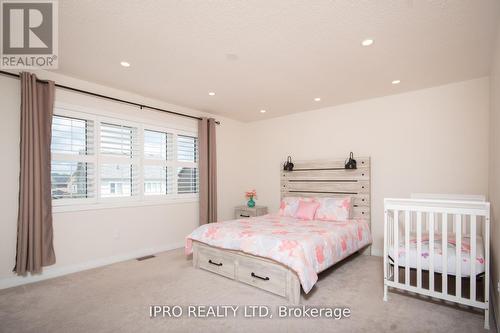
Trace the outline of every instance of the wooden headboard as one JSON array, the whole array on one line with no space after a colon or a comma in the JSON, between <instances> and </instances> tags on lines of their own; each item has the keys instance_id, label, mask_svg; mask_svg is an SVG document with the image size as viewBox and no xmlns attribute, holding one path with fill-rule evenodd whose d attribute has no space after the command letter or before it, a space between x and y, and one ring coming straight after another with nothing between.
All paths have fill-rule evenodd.
<instances>
[{"instance_id":1,"label":"wooden headboard","mask_svg":"<svg viewBox=\"0 0 500 333\"><path fill-rule=\"evenodd\" d=\"M370 194L371 189L370 182L370 157L354 157L357 161L357 169L349 170L344 168L345 159L339 159L319 161L302 161L294 162L294 167L293 171L283 171L283 166L281 170L281 198L293 196L308 197L341 197L350 196L354 199L353 208L353 217L365 218L370 224L370 209L371 205Z\"/></svg>"}]
</instances>

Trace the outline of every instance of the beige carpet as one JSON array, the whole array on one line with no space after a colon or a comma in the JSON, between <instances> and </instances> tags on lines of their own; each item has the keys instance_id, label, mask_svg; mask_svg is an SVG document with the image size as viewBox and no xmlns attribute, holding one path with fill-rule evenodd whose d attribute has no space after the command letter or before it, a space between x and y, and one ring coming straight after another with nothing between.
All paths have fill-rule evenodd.
<instances>
[{"instance_id":1,"label":"beige carpet","mask_svg":"<svg viewBox=\"0 0 500 333\"><path fill-rule=\"evenodd\" d=\"M401 294L390 293L389 302L382 302L382 262L380 257L356 256L321 274L319 282L307 298L302 295L304 305L343 306L351 307L352 315L349 319L336 320L330 319L247 319L242 316L227 319L149 318L149 306L153 304L170 305L212 304L229 305L268 305L274 310L276 306L285 304L280 298L249 286L200 270L195 270L184 256L182 249L159 254L156 258L139 262L133 260L37 283L0 291L0 332L215 332L413 332L483 332L483 313Z\"/></svg>"}]
</instances>

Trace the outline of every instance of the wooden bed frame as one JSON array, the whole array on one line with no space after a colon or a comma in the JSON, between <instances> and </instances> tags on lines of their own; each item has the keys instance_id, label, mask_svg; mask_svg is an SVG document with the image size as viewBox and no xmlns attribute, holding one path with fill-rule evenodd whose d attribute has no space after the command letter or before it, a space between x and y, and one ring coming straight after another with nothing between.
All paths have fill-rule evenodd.
<instances>
[{"instance_id":1,"label":"wooden bed frame","mask_svg":"<svg viewBox=\"0 0 500 333\"><path fill-rule=\"evenodd\" d=\"M351 196L354 200L352 214L354 218L365 218L370 226L370 158L366 157L356 158L358 169L350 170L344 168L344 159L320 161L296 161L293 171L281 171L281 198L294 196L303 197L340 197ZM193 266L213 272L218 274L259 288L285 298L290 303L296 305L300 303L300 296L301 286L297 275L294 271L278 262L265 258L247 254L243 252L213 247L193 240ZM363 250L363 254L370 254L370 246Z\"/></svg>"}]
</instances>

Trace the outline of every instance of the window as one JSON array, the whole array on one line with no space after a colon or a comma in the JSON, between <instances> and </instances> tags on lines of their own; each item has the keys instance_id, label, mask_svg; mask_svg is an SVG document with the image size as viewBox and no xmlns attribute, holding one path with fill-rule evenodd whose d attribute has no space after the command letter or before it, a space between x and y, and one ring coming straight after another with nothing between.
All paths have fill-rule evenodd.
<instances>
[{"instance_id":1,"label":"window","mask_svg":"<svg viewBox=\"0 0 500 333\"><path fill-rule=\"evenodd\" d=\"M139 181L137 171L139 163L138 148L138 128L134 127L108 123L100 123L100 130L100 195L102 198L113 197L133 197L139 195L138 185Z\"/></svg>"},{"instance_id":2,"label":"window","mask_svg":"<svg viewBox=\"0 0 500 333\"><path fill-rule=\"evenodd\" d=\"M178 162L177 173L177 183L178 193L184 194L191 193L198 193L198 171L197 167L198 157L198 139L192 136L178 135L177 148L177 158Z\"/></svg>"},{"instance_id":3,"label":"window","mask_svg":"<svg viewBox=\"0 0 500 333\"><path fill-rule=\"evenodd\" d=\"M157 195L165 195L174 193L173 180L173 163L174 159L173 148L173 134L171 133L149 130L144 130L144 193L146 196Z\"/></svg>"},{"instance_id":4,"label":"window","mask_svg":"<svg viewBox=\"0 0 500 333\"><path fill-rule=\"evenodd\" d=\"M196 168L181 167L177 169L178 175L178 193L198 193L198 173Z\"/></svg>"},{"instance_id":5,"label":"window","mask_svg":"<svg viewBox=\"0 0 500 333\"><path fill-rule=\"evenodd\" d=\"M137 194L134 184L136 180L133 169L135 168L130 164L102 164L100 169L101 169L100 181L101 195L102 198L111 197L130 197Z\"/></svg>"},{"instance_id":6,"label":"window","mask_svg":"<svg viewBox=\"0 0 500 333\"><path fill-rule=\"evenodd\" d=\"M100 149L100 153L103 154L122 156L130 158L133 157L133 149L135 137L136 129L132 127L112 124L106 123L101 123L100 130L100 141L101 145Z\"/></svg>"},{"instance_id":7,"label":"window","mask_svg":"<svg viewBox=\"0 0 500 333\"><path fill-rule=\"evenodd\" d=\"M52 197L54 200L65 199L86 199L95 197L95 179L94 175L95 165L95 160L93 152L93 122L89 120L58 116L54 116L52 124L52 134L51 151L52 155L51 170L51 187Z\"/></svg>"},{"instance_id":8,"label":"window","mask_svg":"<svg viewBox=\"0 0 500 333\"><path fill-rule=\"evenodd\" d=\"M52 128L52 168L51 172L53 205L65 205L70 204L142 201L187 198L194 198L199 191L198 168L198 140L196 135L173 129L162 129L154 126L118 119L102 117L84 112L74 112L56 107Z\"/></svg>"},{"instance_id":9,"label":"window","mask_svg":"<svg viewBox=\"0 0 500 333\"><path fill-rule=\"evenodd\" d=\"M178 154L178 160L181 161L193 162L197 162L198 155L197 138L189 136L179 135L178 138L177 148Z\"/></svg>"}]
</instances>

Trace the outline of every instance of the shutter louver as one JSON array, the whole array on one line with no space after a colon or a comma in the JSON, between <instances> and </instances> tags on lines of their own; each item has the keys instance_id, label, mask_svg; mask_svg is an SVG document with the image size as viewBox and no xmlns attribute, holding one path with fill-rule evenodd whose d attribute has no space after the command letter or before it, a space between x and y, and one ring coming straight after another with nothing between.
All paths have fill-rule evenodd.
<instances>
[{"instance_id":1,"label":"shutter louver","mask_svg":"<svg viewBox=\"0 0 500 333\"><path fill-rule=\"evenodd\" d=\"M137 129L133 127L105 123L101 123L100 130L100 153L102 154L123 156L132 158L136 157L138 149L137 142Z\"/></svg>"},{"instance_id":2,"label":"shutter louver","mask_svg":"<svg viewBox=\"0 0 500 333\"><path fill-rule=\"evenodd\" d=\"M173 170L171 163L173 160L173 136L171 133L149 130L144 130L144 195L167 195L173 193Z\"/></svg>"},{"instance_id":3,"label":"shutter louver","mask_svg":"<svg viewBox=\"0 0 500 333\"><path fill-rule=\"evenodd\" d=\"M101 197L133 197L139 194L138 160L139 156L138 133L138 129L134 127L108 123L101 123L100 128L100 154L101 158L100 173L100 185Z\"/></svg>"},{"instance_id":4,"label":"shutter louver","mask_svg":"<svg viewBox=\"0 0 500 333\"><path fill-rule=\"evenodd\" d=\"M93 159L94 151L94 122L90 120L59 116L53 116L52 127L51 152L52 156L51 167L51 185L52 199L83 199L95 197L95 164Z\"/></svg>"},{"instance_id":5,"label":"shutter louver","mask_svg":"<svg viewBox=\"0 0 500 333\"><path fill-rule=\"evenodd\" d=\"M198 158L198 139L195 137L182 135L178 135L177 140L177 158L178 162L177 175L177 188L178 194L191 194L199 192L199 178L197 166Z\"/></svg>"}]
</instances>

